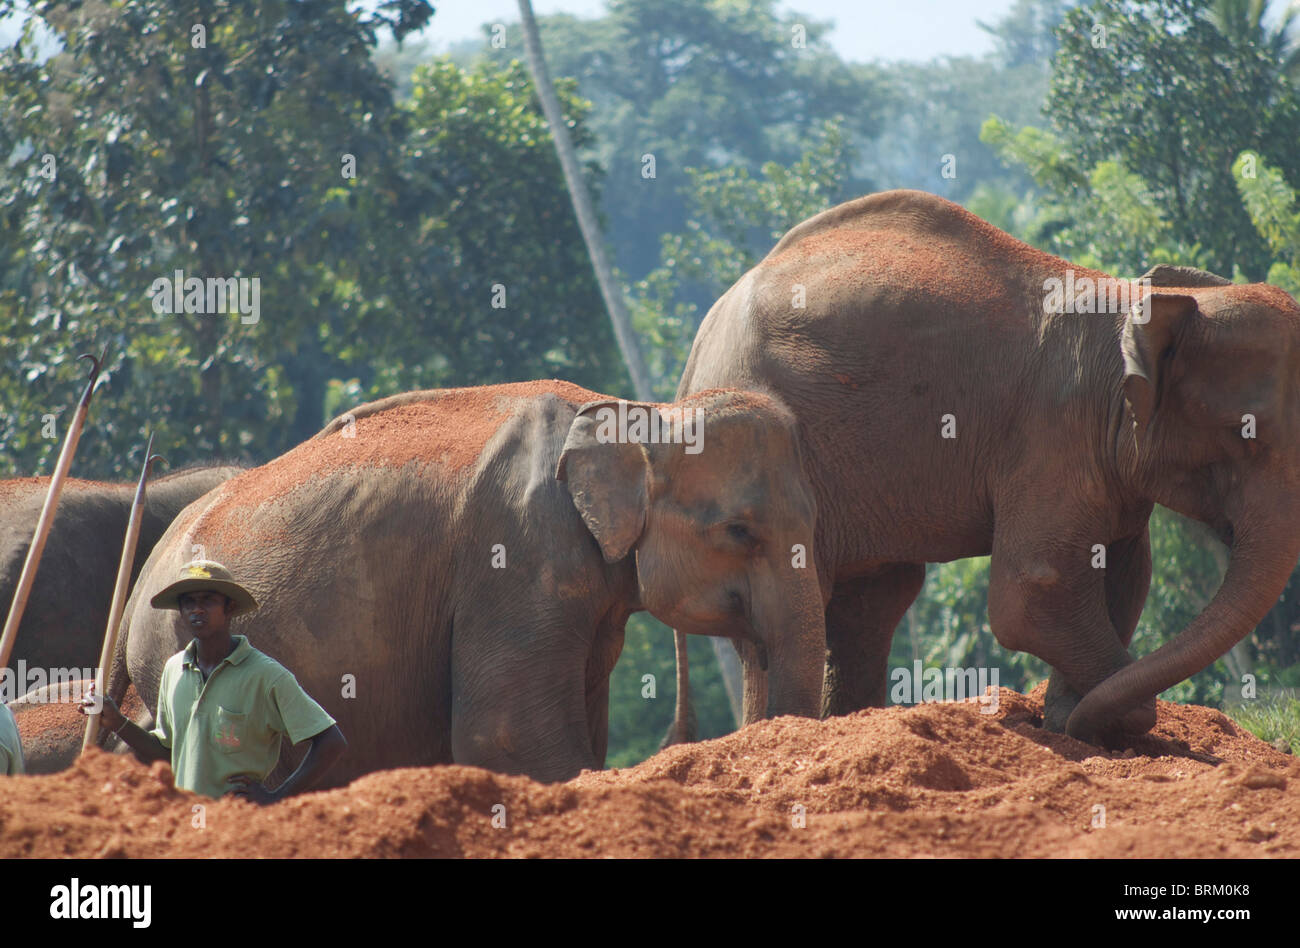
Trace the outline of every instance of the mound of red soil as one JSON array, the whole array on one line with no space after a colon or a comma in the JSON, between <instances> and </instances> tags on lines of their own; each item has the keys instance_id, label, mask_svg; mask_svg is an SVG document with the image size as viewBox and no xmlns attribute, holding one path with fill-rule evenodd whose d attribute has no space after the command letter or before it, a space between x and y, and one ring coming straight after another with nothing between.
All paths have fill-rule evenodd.
<instances>
[{"instance_id":1,"label":"mound of red soil","mask_svg":"<svg viewBox=\"0 0 1300 948\"><path fill-rule=\"evenodd\" d=\"M372 774L338 790L306 795L263 809L239 800L213 801L175 790L165 764L146 769L130 758L95 752L61 775L11 778L0 795L0 856L377 856L744 856L1213 857L1300 856L1300 764L1238 728L1217 710L1160 702L1158 727L1128 751L1111 752L1041 730L1042 688L1026 697L1003 688L997 713L983 714L975 703L880 709L825 721L779 717L717 740L672 748L629 770L585 773L566 784L548 785L462 766L402 769Z\"/></svg>"}]
</instances>

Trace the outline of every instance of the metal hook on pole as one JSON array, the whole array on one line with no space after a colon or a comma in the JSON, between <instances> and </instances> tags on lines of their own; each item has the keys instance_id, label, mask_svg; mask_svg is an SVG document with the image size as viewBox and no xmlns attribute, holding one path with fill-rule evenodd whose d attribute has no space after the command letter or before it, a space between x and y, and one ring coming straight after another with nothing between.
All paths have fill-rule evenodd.
<instances>
[{"instance_id":1,"label":"metal hook on pole","mask_svg":"<svg viewBox=\"0 0 1300 948\"><path fill-rule=\"evenodd\" d=\"M90 360L91 368L85 389L76 409L48 487L46 498L28 552L3 631L0 635L0 669L7 666L13 650L18 628L22 618L63 486L85 422L96 383L107 358L109 347L106 343L99 357L85 353L77 358Z\"/></svg>"}]
</instances>

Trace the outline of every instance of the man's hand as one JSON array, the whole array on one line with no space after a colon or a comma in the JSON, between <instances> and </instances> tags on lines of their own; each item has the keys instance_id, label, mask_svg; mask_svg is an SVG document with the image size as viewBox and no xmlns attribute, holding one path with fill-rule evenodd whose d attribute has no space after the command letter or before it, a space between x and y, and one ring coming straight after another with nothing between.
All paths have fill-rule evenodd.
<instances>
[{"instance_id":1,"label":"man's hand","mask_svg":"<svg viewBox=\"0 0 1300 948\"><path fill-rule=\"evenodd\" d=\"M238 774L228 778L228 783L235 785L227 791L227 795L239 797L259 805L267 805L280 801L280 795L276 792L269 789L262 783L245 774Z\"/></svg>"},{"instance_id":2,"label":"man's hand","mask_svg":"<svg viewBox=\"0 0 1300 948\"><path fill-rule=\"evenodd\" d=\"M83 714L99 713L101 731L106 729L112 732L133 751L139 760L146 764L161 760L170 761L171 755L170 750L162 745L157 736L140 728L124 716L110 697L96 694L93 680L78 707L79 712Z\"/></svg>"},{"instance_id":3,"label":"man's hand","mask_svg":"<svg viewBox=\"0 0 1300 948\"><path fill-rule=\"evenodd\" d=\"M125 719L111 697L95 695L95 683L92 679L77 709L83 714L99 712L100 716L100 726L114 732L121 727Z\"/></svg>"}]
</instances>

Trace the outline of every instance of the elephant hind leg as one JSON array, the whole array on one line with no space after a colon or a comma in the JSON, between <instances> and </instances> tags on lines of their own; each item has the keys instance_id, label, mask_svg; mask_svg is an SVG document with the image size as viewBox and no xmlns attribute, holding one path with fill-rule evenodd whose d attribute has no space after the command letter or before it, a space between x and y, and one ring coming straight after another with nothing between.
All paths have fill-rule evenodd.
<instances>
[{"instance_id":1,"label":"elephant hind leg","mask_svg":"<svg viewBox=\"0 0 1300 948\"><path fill-rule=\"evenodd\" d=\"M898 624L922 588L925 576L925 564L901 563L887 565L869 575L835 583L826 613L827 659L823 696L822 717L847 714L868 707L884 707L887 690L887 664L894 634Z\"/></svg>"}]
</instances>

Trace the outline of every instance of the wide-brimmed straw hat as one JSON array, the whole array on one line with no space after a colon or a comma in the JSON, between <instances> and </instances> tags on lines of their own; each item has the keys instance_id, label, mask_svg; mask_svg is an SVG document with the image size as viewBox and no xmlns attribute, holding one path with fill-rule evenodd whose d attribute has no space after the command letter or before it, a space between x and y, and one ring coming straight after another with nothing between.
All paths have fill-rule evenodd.
<instances>
[{"instance_id":1,"label":"wide-brimmed straw hat","mask_svg":"<svg viewBox=\"0 0 1300 948\"><path fill-rule=\"evenodd\" d=\"M180 578L152 597L149 603L156 609L179 609L178 597L183 594L204 591L216 591L229 597L235 604L232 616L255 611L259 605L250 592L234 580L229 570L219 563L211 560L195 560L180 567Z\"/></svg>"}]
</instances>

